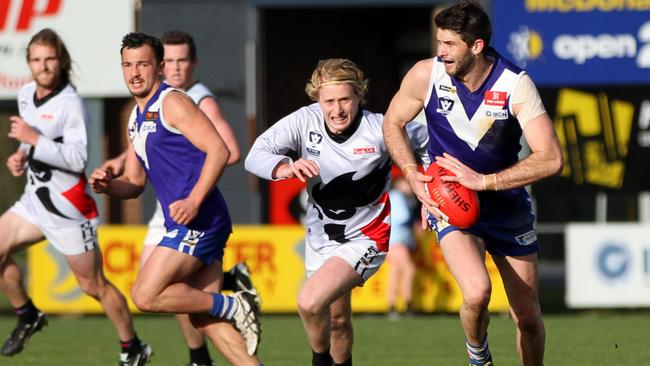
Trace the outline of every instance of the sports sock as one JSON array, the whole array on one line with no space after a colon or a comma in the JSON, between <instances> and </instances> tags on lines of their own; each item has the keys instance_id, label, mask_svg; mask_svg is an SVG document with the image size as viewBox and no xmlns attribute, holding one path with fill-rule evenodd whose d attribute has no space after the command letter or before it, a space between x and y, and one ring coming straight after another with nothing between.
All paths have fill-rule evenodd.
<instances>
[{"instance_id":1,"label":"sports sock","mask_svg":"<svg viewBox=\"0 0 650 366\"><path fill-rule=\"evenodd\" d=\"M19 307L14 309L15 312L18 317L20 322L29 323L35 321L38 315L38 310L33 303L31 299L27 299L29 300L23 305Z\"/></svg>"},{"instance_id":2,"label":"sports sock","mask_svg":"<svg viewBox=\"0 0 650 366\"><path fill-rule=\"evenodd\" d=\"M329 351L328 349L326 352L319 353L312 350L312 366L332 366L333 362Z\"/></svg>"},{"instance_id":3,"label":"sports sock","mask_svg":"<svg viewBox=\"0 0 650 366\"><path fill-rule=\"evenodd\" d=\"M207 346L208 345L204 343L201 347L195 348L189 348L190 362L198 364L207 364L209 365L212 361Z\"/></svg>"},{"instance_id":4,"label":"sports sock","mask_svg":"<svg viewBox=\"0 0 650 366\"><path fill-rule=\"evenodd\" d=\"M213 293L213 305L212 309L209 313L211 316L220 318L222 319L231 320L238 309L238 305L234 297L230 296L226 296L218 293Z\"/></svg>"},{"instance_id":5,"label":"sports sock","mask_svg":"<svg viewBox=\"0 0 650 366\"><path fill-rule=\"evenodd\" d=\"M134 336L131 340L125 341L120 341L121 350L122 352L131 354L135 352L140 350L142 346L141 341L135 333Z\"/></svg>"},{"instance_id":6,"label":"sports sock","mask_svg":"<svg viewBox=\"0 0 650 366\"><path fill-rule=\"evenodd\" d=\"M478 346L474 346L467 342L466 341L466 345L469 357L472 365L482 365L487 362L491 360L491 355L489 349L487 334L482 343Z\"/></svg>"},{"instance_id":7,"label":"sports sock","mask_svg":"<svg viewBox=\"0 0 650 366\"><path fill-rule=\"evenodd\" d=\"M350 356L347 360L342 363L338 363L334 362L333 365L336 366L352 366L352 357L350 354Z\"/></svg>"}]
</instances>

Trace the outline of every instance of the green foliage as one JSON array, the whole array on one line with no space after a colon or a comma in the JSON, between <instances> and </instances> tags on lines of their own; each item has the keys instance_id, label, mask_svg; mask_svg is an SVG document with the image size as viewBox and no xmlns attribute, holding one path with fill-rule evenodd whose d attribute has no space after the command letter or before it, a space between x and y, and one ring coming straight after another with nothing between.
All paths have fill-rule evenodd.
<instances>
[{"instance_id":1,"label":"green foliage","mask_svg":"<svg viewBox=\"0 0 650 366\"><path fill-rule=\"evenodd\" d=\"M391 322L382 316L355 315L355 342L353 357L355 366L463 365L467 363L463 337L457 315L441 315L407 317ZM648 358L647 335L650 328L650 315L646 312L596 312L545 316L545 322L547 331L546 364L555 366L572 365L644 365ZM110 322L102 316L68 317L51 317L50 325L33 337L23 353L11 358L0 358L0 364L9 366L96 365L108 365L117 363L118 341ZM311 355L301 322L297 315L263 316L263 337L259 355L262 361L269 366L309 365ZM151 365L181 365L187 362L188 353L181 338L179 329L171 316L136 316L135 323L140 337L153 345L155 354ZM516 349L514 325L508 317L499 315L492 318L490 329L490 343L496 365L519 365ZM15 320L12 316L1 316L0 321L0 338L4 338L14 326ZM218 365L229 364L212 349Z\"/></svg>"}]
</instances>

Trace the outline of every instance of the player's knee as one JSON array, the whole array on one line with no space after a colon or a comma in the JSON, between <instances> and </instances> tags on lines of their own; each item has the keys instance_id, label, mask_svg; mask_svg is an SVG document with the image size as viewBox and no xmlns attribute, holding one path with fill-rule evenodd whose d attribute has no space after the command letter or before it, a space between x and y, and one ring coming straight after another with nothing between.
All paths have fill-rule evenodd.
<instances>
[{"instance_id":1,"label":"player's knee","mask_svg":"<svg viewBox=\"0 0 650 366\"><path fill-rule=\"evenodd\" d=\"M157 312L155 304L155 296L152 296L145 291L138 291L134 287L131 294L134 305L141 311L146 312Z\"/></svg>"},{"instance_id":2,"label":"player's knee","mask_svg":"<svg viewBox=\"0 0 650 366\"><path fill-rule=\"evenodd\" d=\"M490 301L491 295L491 288L492 287L488 286L473 288L471 290L464 294L464 305L469 308L479 311L486 309Z\"/></svg>"},{"instance_id":3,"label":"player's knee","mask_svg":"<svg viewBox=\"0 0 650 366\"><path fill-rule=\"evenodd\" d=\"M543 324L541 314L537 309L531 308L531 309L518 312L514 315L514 320L518 328L522 333L535 334L540 332L543 328Z\"/></svg>"},{"instance_id":4,"label":"player's knee","mask_svg":"<svg viewBox=\"0 0 650 366\"><path fill-rule=\"evenodd\" d=\"M99 300L100 296L103 291L102 285L99 280L93 279L79 279L79 286L82 291L87 295Z\"/></svg>"},{"instance_id":5,"label":"player's knee","mask_svg":"<svg viewBox=\"0 0 650 366\"><path fill-rule=\"evenodd\" d=\"M298 296L298 308L301 314L314 315L320 313L326 307L318 301L311 297L307 296Z\"/></svg>"}]
</instances>

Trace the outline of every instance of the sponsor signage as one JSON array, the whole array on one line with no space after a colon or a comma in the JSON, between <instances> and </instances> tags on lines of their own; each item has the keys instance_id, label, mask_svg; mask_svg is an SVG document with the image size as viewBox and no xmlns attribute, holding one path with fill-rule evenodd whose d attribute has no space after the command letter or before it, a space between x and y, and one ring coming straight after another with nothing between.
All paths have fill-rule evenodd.
<instances>
[{"instance_id":1,"label":"sponsor signage","mask_svg":"<svg viewBox=\"0 0 650 366\"><path fill-rule=\"evenodd\" d=\"M648 84L650 80L650 1L602 0L580 1L546 0L518 0L514 1L494 1L492 15L494 31L492 43L499 52L530 73L537 85L568 85L637 84Z\"/></svg>"},{"instance_id":2,"label":"sponsor signage","mask_svg":"<svg viewBox=\"0 0 650 366\"><path fill-rule=\"evenodd\" d=\"M569 224L566 230L566 301L568 306L572 308L632 307L646 307L650 305L650 239L650 226L639 224Z\"/></svg>"},{"instance_id":3,"label":"sponsor signage","mask_svg":"<svg viewBox=\"0 0 650 366\"><path fill-rule=\"evenodd\" d=\"M262 310L267 313L293 313L297 311L296 304L297 295L305 279L304 262L304 246L305 228L299 225L234 225L233 233L228 242L223 260L224 268L228 269L240 261L245 261L251 269L251 276L262 298ZM27 249L28 264L27 273L29 295L46 313L101 313L102 309L98 302L81 291L63 256L47 243L43 242ZM457 312L462 303L461 293L443 259L440 247L436 244L434 233L428 233L416 247L417 268L414 290L413 305L417 311L432 311ZM131 309L137 311L131 300L130 293L139 268L139 258L146 232L146 226L103 225L98 228L100 247L103 253L104 273L127 298ZM387 295L389 263L385 263L378 272L362 287L355 288L352 293L353 310L361 312L383 312L388 310ZM486 262L492 282L493 291L489 308L493 311L508 312L508 301L496 266L488 254ZM403 308L406 304L397 304Z\"/></svg>"},{"instance_id":4,"label":"sponsor signage","mask_svg":"<svg viewBox=\"0 0 650 366\"><path fill-rule=\"evenodd\" d=\"M84 0L2 0L0 4L0 99L15 99L20 87L31 80L31 74L26 62L26 46L33 35L44 28L52 28L61 36L72 58L72 81L83 97L104 97L128 95L123 83L120 67L120 57L119 50L122 37L135 29L135 0L90 1Z\"/></svg>"},{"instance_id":5,"label":"sponsor signage","mask_svg":"<svg viewBox=\"0 0 650 366\"><path fill-rule=\"evenodd\" d=\"M540 93L545 106L551 117L563 151L564 167L560 179L551 179L536 183L533 187L535 194L546 195L554 195L559 191L575 194L608 190L634 192L646 191L650 189L650 171L647 164L650 151L650 88L641 86L607 86L609 87L553 88L540 88Z\"/></svg>"}]
</instances>

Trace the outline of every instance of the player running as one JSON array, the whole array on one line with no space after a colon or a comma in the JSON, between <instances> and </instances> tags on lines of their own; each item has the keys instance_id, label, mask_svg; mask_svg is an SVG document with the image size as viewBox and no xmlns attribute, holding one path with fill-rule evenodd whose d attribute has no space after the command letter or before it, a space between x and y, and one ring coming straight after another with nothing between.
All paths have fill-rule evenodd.
<instances>
[{"instance_id":1,"label":"player running","mask_svg":"<svg viewBox=\"0 0 650 366\"><path fill-rule=\"evenodd\" d=\"M299 109L280 120L257 138L245 162L245 169L262 178L272 180L295 178L307 183L308 202L306 224L305 264L308 278L298 294L298 307L312 350L312 366L352 365L352 347L353 339L351 303L351 292L354 287L361 286L376 272L386 256L390 231L390 205L388 194L390 183L391 160L382 137L382 115L361 109L367 89L367 83L361 70L351 61L344 59L327 59L319 62L306 86L306 93L315 103ZM421 150L424 158L427 138L425 126L413 124L410 136L412 147ZM300 158L294 161L285 154L295 150Z\"/></svg>"}]
</instances>

